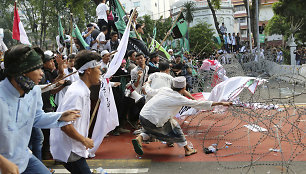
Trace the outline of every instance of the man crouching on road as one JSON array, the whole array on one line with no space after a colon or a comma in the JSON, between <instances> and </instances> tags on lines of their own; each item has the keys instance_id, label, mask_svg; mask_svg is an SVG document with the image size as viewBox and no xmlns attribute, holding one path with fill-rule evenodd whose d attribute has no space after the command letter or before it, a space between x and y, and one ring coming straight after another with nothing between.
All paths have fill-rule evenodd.
<instances>
[{"instance_id":1,"label":"man crouching on road","mask_svg":"<svg viewBox=\"0 0 306 174\"><path fill-rule=\"evenodd\" d=\"M189 156L193 154L197 153L197 150L192 148L187 145L187 141L181 128L177 121L173 117L178 113L182 106L187 106L192 107L198 109L210 110L212 106L220 105L227 106L232 104L229 102L222 102L202 101L192 100L187 98L182 95L186 88L186 78L182 76L172 79L172 88L164 87L156 90L152 89L148 89L148 85L145 85L146 91L150 91L150 93L155 91L156 95L150 100L145 104L140 113L140 117L139 117L141 125L143 126L144 132L140 134L137 138L132 140L135 152L140 155L144 154L143 153L142 146L142 140L149 140L151 135L152 136L157 139L162 141L166 141L168 145L172 145L172 143L177 143L180 147L184 147L185 152L185 156Z\"/></svg>"}]
</instances>

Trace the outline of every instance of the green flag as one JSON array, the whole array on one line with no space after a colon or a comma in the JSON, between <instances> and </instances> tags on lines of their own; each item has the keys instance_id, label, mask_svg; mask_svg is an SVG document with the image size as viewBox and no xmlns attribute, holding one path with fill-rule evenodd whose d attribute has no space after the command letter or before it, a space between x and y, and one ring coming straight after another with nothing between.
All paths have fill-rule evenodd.
<instances>
[{"instance_id":1,"label":"green flag","mask_svg":"<svg viewBox=\"0 0 306 174\"><path fill-rule=\"evenodd\" d=\"M190 51L189 47L189 43L188 39L184 38L181 38L180 41L180 46L183 50L183 52L187 52L185 51L189 52Z\"/></svg>"},{"instance_id":2,"label":"green flag","mask_svg":"<svg viewBox=\"0 0 306 174\"><path fill-rule=\"evenodd\" d=\"M153 38L155 41L156 34L156 29L157 31L156 26L157 25L154 25L153 32Z\"/></svg>"},{"instance_id":3,"label":"green flag","mask_svg":"<svg viewBox=\"0 0 306 174\"><path fill-rule=\"evenodd\" d=\"M263 34L259 34L259 37L260 43L264 43L265 41L265 35Z\"/></svg>"},{"instance_id":4,"label":"green flag","mask_svg":"<svg viewBox=\"0 0 306 174\"><path fill-rule=\"evenodd\" d=\"M153 45L153 48L155 43L155 49L157 49L159 46L159 49L157 52L158 52L158 54L168 59L169 60L171 60L171 56L161 45L160 48L159 45L160 45L156 40L152 39L151 44L149 46L150 49Z\"/></svg>"},{"instance_id":5,"label":"green flag","mask_svg":"<svg viewBox=\"0 0 306 174\"><path fill-rule=\"evenodd\" d=\"M175 39L184 37L186 35L188 28L187 22L186 22L182 13L181 14L180 16L179 16L177 21L175 25L172 29L172 37Z\"/></svg>"},{"instance_id":6,"label":"green flag","mask_svg":"<svg viewBox=\"0 0 306 174\"><path fill-rule=\"evenodd\" d=\"M128 18L126 16L125 10L122 8L118 0L110 0L109 2L110 6L110 10L111 10L114 17L114 22L116 26L117 30L118 28L119 33L123 34L125 30L126 26L127 21L128 23ZM136 38L136 33L134 32L130 32L130 37Z\"/></svg>"},{"instance_id":7,"label":"green flag","mask_svg":"<svg viewBox=\"0 0 306 174\"><path fill-rule=\"evenodd\" d=\"M87 44L82 36L82 35L76 24L72 25L74 26L73 33L72 31L72 36L78 38L85 49L86 48L90 46Z\"/></svg>"},{"instance_id":8,"label":"green flag","mask_svg":"<svg viewBox=\"0 0 306 174\"><path fill-rule=\"evenodd\" d=\"M61 20L60 16L58 16L58 29L60 40L60 42L63 46L65 38L63 32L64 28L62 27Z\"/></svg>"}]
</instances>

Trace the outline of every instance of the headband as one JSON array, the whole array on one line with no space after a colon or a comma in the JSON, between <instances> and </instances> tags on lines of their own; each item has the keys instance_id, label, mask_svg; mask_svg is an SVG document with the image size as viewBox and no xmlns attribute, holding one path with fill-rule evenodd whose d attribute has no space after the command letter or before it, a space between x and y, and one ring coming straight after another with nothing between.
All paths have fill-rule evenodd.
<instances>
[{"instance_id":1,"label":"headband","mask_svg":"<svg viewBox=\"0 0 306 174\"><path fill-rule=\"evenodd\" d=\"M84 71L90 68L94 68L98 66L101 66L102 62L101 61L93 60L91 61L90 61L83 65L78 71L80 73L84 73Z\"/></svg>"}]
</instances>

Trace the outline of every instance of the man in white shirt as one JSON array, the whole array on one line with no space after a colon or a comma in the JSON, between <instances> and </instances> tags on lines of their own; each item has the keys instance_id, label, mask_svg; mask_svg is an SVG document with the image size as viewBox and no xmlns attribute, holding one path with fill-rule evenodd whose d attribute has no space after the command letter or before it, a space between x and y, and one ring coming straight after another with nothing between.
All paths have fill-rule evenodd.
<instances>
[{"instance_id":1,"label":"man in white shirt","mask_svg":"<svg viewBox=\"0 0 306 174\"><path fill-rule=\"evenodd\" d=\"M110 58L110 54L107 50L103 50L101 53L102 60L101 67L102 74L106 73L107 70L109 66Z\"/></svg>"},{"instance_id":2,"label":"man in white shirt","mask_svg":"<svg viewBox=\"0 0 306 174\"><path fill-rule=\"evenodd\" d=\"M234 32L232 35L232 40L231 38L232 42L232 51L235 52L236 52L236 47L237 43L236 42L236 37Z\"/></svg>"},{"instance_id":3,"label":"man in white shirt","mask_svg":"<svg viewBox=\"0 0 306 174\"><path fill-rule=\"evenodd\" d=\"M139 94L145 94L142 92L144 92L142 87L147 80L148 76L149 67L145 64L146 59L144 57L143 53L138 53L136 56L136 62L137 66L133 69L131 71L131 85L130 87ZM143 97L136 102L138 103L133 102L132 106L131 106L128 114L129 116L129 120L134 128L135 128L139 127L137 125L139 118L139 113L143 106L145 102L145 98Z\"/></svg>"},{"instance_id":4,"label":"man in white shirt","mask_svg":"<svg viewBox=\"0 0 306 174\"><path fill-rule=\"evenodd\" d=\"M93 148L94 144L92 139L88 138L89 125L90 119L90 108L91 104L90 97L90 92L89 88L100 83L100 77L101 73L100 69L101 61L100 63L101 57L99 54L92 52L88 50L80 51L76 56L75 67L79 73L80 79L72 84L68 89L64 97L57 110L60 111L64 110L68 108L76 110L80 110L81 118L65 126L60 129L51 129L50 136L51 153L54 159L64 162L64 166L70 173L92 174L85 159L89 154L88 149Z\"/></svg>"},{"instance_id":5,"label":"man in white shirt","mask_svg":"<svg viewBox=\"0 0 306 174\"><path fill-rule=\"evenodd\" d=\"M212 106L220 105L228 106L232 104L228 102L220 102L216 103L211 101L202 101L192 100L182 96L183 91L185 91L186 87L186 77L180 76L173 79L172 84L172 89L168 88L161 88L155 91L158 93L147 103L145 104L140 113L139 119L142 126L143 126L144 132L137 136L137 138L132 140L135 152L139 155L143 155L142 144L142 140L148 140L152 137L168 143L177 143L180 147L184 147L185 152L185 156L189 156L198 152L196 150L188 146L183 132L179 124L173 117L178 113L182 106L188 106L193 107L197 109L201 109L210 110ZM146 88L148 86L146 83Z\"/></svg>"},{"instance_id":6,"label":"man in white shirt","mask_svg":"<svg viewBox=\"0 0 306 174\"><path fill-rule=\"evenodd\" d=\"M98 46L97 47L99 52L102 52L104 49L104 47L107 42L106 38L105 37L108 32L108 28L105 26L104 25L101 29L101 31L99 35L98 35L96 39L98 43Z\"/></svg>"},{"instance_id":7,"label":"man in white shirt","mask_svg":"<svg viewBox=\"0 0 306 174\"><path fill-rule=\"evenodd\" d=\"M101 3L97 6L96 10L96 14L98 18L98 25L101 31L102 27L103 26L108 26L108 23L107 16L109 13L109 7L108 7L106 3L105 5L106 0L101 0Z\"/></svg>"}]
</instances>

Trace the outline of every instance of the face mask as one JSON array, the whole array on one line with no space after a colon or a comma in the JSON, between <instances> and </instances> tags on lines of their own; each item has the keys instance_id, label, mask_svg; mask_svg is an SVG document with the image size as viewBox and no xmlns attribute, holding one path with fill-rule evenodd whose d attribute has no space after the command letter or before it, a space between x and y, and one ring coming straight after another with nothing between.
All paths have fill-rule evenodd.
<instances>
[{"instance_id":1,"label":"face mask","mask_svg":"<svg viewBox=\"0 0 306 174\"><path fill-rule=\"evenodd\" d=\"M30 92L30 90L32 90L34 88L35 84L30 78L23 75L22 75L15 77L15 80L17 83L26 94Z\"/></svg>"}]
</instances>

